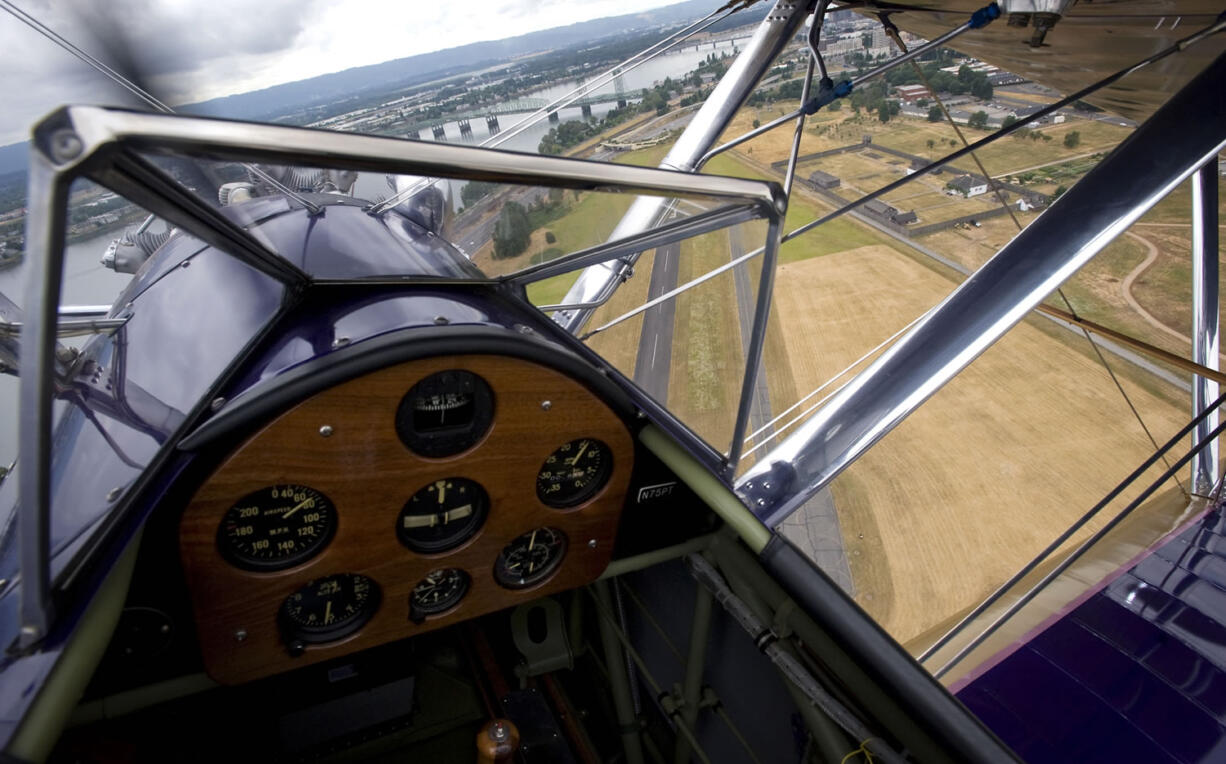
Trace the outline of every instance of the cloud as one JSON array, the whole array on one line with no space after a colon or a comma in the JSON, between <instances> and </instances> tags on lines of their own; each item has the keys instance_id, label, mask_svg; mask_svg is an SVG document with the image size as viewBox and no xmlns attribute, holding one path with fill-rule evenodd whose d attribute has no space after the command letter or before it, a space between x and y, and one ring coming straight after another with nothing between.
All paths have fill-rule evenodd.
<instances>
[{"instance_id":1,"label":"cloud","mask_svg":"<svg viewBox=\"0 0 1226 764\"><path fill-rule=\"evenodd\" d=\"M461 3L374 2L357 0L258 0L115 0L89 5L75 1L14 0L19 7L93 55L115 63L108 51L129 50L134 67L145 74L147 83L172 104L192 102L252 90L350 68L486 40L495 40L592 18L629 13L668 4L668 0L593 0L583 3L560 0L471 0ZM26 139L30 124L63 103L134 104L133 100L104 78L8 14L0 12L0 66L6 74L0 86L0 145Z\"/></svg>"}]
</instances>

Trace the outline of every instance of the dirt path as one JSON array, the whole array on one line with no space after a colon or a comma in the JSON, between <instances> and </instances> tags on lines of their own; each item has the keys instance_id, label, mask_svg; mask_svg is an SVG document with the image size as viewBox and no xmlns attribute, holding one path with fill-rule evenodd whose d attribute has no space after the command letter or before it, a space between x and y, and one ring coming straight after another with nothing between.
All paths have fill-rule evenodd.
<instances>
[{"instance_id":1,"label":"dirt path","mask_svg":"<svg viewBox=\"0 0 1226 764\"><path fill-rule=\"evenodd\" d=\"M1152 326L1185 343L1191 344L1190 338L1163 323L1147 311L1135 298L1132 292L1132 287L1136 279L1146 271L1156 260L1159 254L1155 245L1143 236L1129 231L1127 235L1143 244L1147 249L1146 258L1131 271L1122 281L1120 287L1121 294L1130 307L1148 323Z\"/></svg>"},{"instance_id":2,"label":"dirt path","mask_svg":"<svg viewBox=\"0 0 1226 764\"><path fill-rule=\"evenodd\" d=\"M1062 158L1029 167L1012 170L993 176L994 179L1004 178L1011 175L1015 175L1055 165L1063 164L1068 162L1090 157L1103 152L1099 150Z\"/></svg>"}]
</instances>

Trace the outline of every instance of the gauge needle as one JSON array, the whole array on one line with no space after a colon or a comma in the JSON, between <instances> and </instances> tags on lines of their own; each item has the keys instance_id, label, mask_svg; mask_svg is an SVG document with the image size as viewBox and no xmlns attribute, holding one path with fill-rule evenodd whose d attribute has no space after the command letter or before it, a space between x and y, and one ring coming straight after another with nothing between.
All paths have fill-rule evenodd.
<instances>
[{"instance_id":1,"label":"gauge needle","mask_svg":"<svg viewBox=\"0 0 1226 764\"><path fill-rule=\"evenodd\" d=\"M537 534L537 530L534 530L530 538L528 546L529 564L528 571L529 573L533 572L534 566L535 564L531 554L534 544L535 538Z\"/></svg>"},{"instance_id":2,"label":"gauge needle","mask_svg":"<svg viewBox=\"0 0 1226 764\"><path fill-rule=\"evenodd\" d=\"M405 516L402 523L404 528L434 527L440 524L445 524L473 515L473 508L471 503L438 514L420 515L413 515Z\"/></svg>"},{"instance_id":3,"label":"gauge needle","mask_svg":"<svg viewBox=\"0 0 1226 764\"><path fill-rule=\"evenodd\" d=\"M443 505L445 498L446 484L446 480L440 480L436 481L435 485L438 490L438 503Z\"/></svg>"},{"instance_id":4,"label":"gauge needle","mask_svg":"<svg viewBox=\"0 0 1226 764\"><path fill-rule=\"evenodd\" d=\"M590 443L590 441L585 440L582 444L580 449L576 456L569 460L567 460L567 463L573 465L577 463L577 462L582 456Z\"/></svg>"},{"instance_id":5,"label":"gauge needle","mask_svg":"<svg viewBox=\"0 0 1226 764\"><path fill-rule=\"evenodd\" d=\"M283 515L283 519L287 518L295 512L304 507L308 504L314 499L308 497L288 511Z\"/></svg>"},{"instance_id":6,"label":"gauge needle","mask_svg":"<svg viewBox=\"0 0 1226 764\"><path fill-rule=\"evenodd\" d=\"M331 602L329 599L326 603L324 618L324 624L330 623L331 619Z\"/></svg>"}]
</instances>

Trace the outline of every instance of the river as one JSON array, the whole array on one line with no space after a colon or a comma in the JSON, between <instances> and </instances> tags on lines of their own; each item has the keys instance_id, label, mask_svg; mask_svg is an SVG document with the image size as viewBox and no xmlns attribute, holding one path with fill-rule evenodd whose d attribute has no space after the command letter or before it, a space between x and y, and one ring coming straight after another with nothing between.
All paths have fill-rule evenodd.
<instances>
[{"instance_id":1,"label":"river","mask_svg":"<svg viewBox=\"0 0 1226 764\"><path fill-rule=\"evenodd\" d=\"M113 231L70 244L67 249L64 284L61 300L62 305L110 304L132 277L103 268L99 261L109 243L122 229ZM737 47L743 47L745 38L692 45L664 54L624 74L594 91L598 93L615 93L619 90L632 91L655 86L668 77L678 79L694 69L710 54L732 54ZM17 378L0 374L0 452L0 465L8 465L17 453ZM554 125L543 119L497 147L508 150L536 153L541 139ZM23 264L0 271L0 291L19 305L25 301L24 283L27 264ZM359 178L356 189L357 196L389 195L383 175L366 173ZM599 74L585 79L556 85L528 93L525 97L552 100L564 95L583 82L593 81ZM484 119L472 119L472 133L463 137L463 143L477 144L491 136ZM502 131L506 132L528 114L501 115ZM583 119L579 106L559 110L561 121ZM459 125L453 121L443 124L449 140L460 141ZM617 105L611 102L592 106L593 117L600 118ZM453 187L454 203L459 204L459 185Z\"/></svg>"}]
</instances>

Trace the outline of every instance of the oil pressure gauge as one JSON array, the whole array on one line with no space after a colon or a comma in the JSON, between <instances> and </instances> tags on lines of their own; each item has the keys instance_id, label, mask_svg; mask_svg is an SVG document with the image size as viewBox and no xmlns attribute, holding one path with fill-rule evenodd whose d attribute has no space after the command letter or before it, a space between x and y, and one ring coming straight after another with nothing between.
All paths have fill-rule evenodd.
<instances>
[{"instance_id":1,"label":"oil pressure gauge","mask_svg":"<svg viewBox=\"0 0 1226 764\"><path fill-rule=\"evenodd\" d=\"M589 437L564 443L549 456L539 470L536 482L538 498L546 505L555 508L567 508L576 506L590 499L607 483L612 471L612 459L609 447L601 441Z\"/></svg>"}]
</instances>

